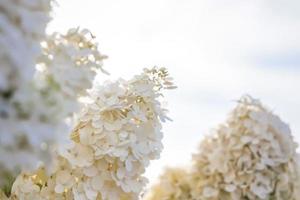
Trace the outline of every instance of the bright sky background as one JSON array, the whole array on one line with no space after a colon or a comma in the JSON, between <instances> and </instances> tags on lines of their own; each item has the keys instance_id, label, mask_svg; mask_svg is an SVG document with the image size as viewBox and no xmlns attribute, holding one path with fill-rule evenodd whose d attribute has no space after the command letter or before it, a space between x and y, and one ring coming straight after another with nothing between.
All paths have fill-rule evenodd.
<instances>
[{"instance_id":1,"label":"bright sky background","mask_svg":"<svg viewBox=\"0 0 300 200\"><path fill-rule=\"evenodd\" d=\"M249 1L231 0L76 0L57 0L59 5L54 14L54 19L49 29L51 31L65 31L69 28L78 26L90 29L97 37L101 53L108 55L109 59L105 61L104 66L112 75L106 79L122 77L128 78L141 71L143 67L162 66L167 67L174 78L179 89L168 92L167 99L169 103L170 117L175 121L164 124L164 143L165 147L160 160L152 162L147 172L147 177L153 182L159 175L165 166L172 166L183 165L189 162L191 157L203 135L208 133L210 129L225 119L226 115L235 105L234 101L244 94L250 94L254 97L259 98L286 121L290 124L295 137L300 143L300 11L300 0L253 0Z\"/></svg>"}]
</instances>

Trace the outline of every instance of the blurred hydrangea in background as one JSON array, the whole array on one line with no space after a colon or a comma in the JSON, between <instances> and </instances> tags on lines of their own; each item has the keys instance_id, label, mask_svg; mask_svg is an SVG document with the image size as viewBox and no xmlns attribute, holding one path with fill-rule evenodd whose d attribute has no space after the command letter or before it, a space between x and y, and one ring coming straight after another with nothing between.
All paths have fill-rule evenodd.
<instances>
[{"instance_id":1,"label":"blurred hydrangea in background","mask_svg":"<svg viewBox=\"0 0 300 200\"><path fill-rule=\"evenodd\" d=\"M69 127L65 122L80 106L80 97L87 95L86 90L91 88L94 77L98 71L105 72L102 68L102 60L107 57L99 52L94 37L87 29L71 29L65 34L54 33L46 34L46 27L51 18L50 14L52 1L48 0L8 1L2 0L0 4L1 12L0 43L1 47L0 54L1 58L0 77L0 174L0 187L8 187L15 175L22 170L34 169L40 163L49 164L51 159L51 147L68 135Z\"/></svg>"}]
</instances>

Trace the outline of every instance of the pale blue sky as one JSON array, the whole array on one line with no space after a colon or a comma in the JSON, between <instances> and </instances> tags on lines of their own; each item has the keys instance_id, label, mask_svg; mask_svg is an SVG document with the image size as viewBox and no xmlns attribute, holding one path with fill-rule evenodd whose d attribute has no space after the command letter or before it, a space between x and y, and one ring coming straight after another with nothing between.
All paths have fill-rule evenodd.
<instances>
[{"instance_id":1,"label":"pale blue sky","mask_svg":"<svg viewBox=\"0 0 300 200\"><path fill-rule=\"evenodd\" d=\"M254 0L250 1L230 0L133 0L61 0L60 5L56 10L53 21L49 29L61 31L78 26L90 29L97 37L101 52L110 56L103 66L113 75L105 78L129 77L138 72L143 68L156 65L167 67L179 86L178 90L169 92L167 96L170 112L170 116L174 121L164 125L165 136L164 141L165 148L160 160L153 162L146 174L153 182L165 166L183 165L190 160L191 153L195 151L200 139L213 127L224 120L226 115L235 104L234 101L244 94L248 93L255 97L260 99L290 124L296 138L300 143L300 121L299 117L300 109L300 16L299 11L300 3L295 0Z\"/></svg>"}]
</instances>

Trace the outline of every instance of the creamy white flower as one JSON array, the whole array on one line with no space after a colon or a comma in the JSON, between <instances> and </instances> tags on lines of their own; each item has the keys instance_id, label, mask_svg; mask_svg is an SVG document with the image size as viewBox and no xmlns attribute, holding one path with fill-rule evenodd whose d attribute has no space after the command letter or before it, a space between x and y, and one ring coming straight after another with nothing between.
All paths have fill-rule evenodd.
<instances>
[{"instance_id":1,"label":"creamy white flower","mask_svg":"<svg viewBox=\"0 0 300 200\"><path fill-rule=\"evenodd\" d=\"M189 181L190 176L187 170L179 168L168 168L160 178L158 183L151 188L150 192L147 193L144 199L147 200L155 200L159 199L164 200L176 200L192 200L191 196L190 185L190 179Z\"/></svg>"},{"instance_id":2,"label":"creamy white flower","mask_svg":"<svg viewBox=\"0 0 300 200\"><path fill-rule=\"evenodd\" d=\"M18 195L17 198L20 199L28 200L35 199L39 200L40 199L39 194L40 189L38 185L37 185L30 179L28 179L26 174L21 174L16 180L13 187L12 188L12 194L14 195ZM14 196L11 197L14 198Z\"/></svg>"},{"instance_id":3,"label":"creamy white flower","mask_svg":"<svg viewBox=\"0 0 300 200\"><path fill-rule=\"evenodd\" d=\"M0 0L0 6L1 10L0 17L0 60L1 60L0 67L0 92L14 90L21 86L21 85L30 81L33 76L35 61L40 52L40 41L45 38L45 29L48 22L50 20L49 13L51 7L50 4L51 0L42 0L20 1Z\"/></svg>"},{"instance_id":4,"label":"creamy white flower","mask_svg":"<svg viewBox=\"0 0 300 200\"><path fill-rule=\"evenodd\" d=\"M71 116L80 106L79 98L88 94L86 90L92 87L92 83L95 76L99 71L105 72L102 68L102 61L105 57L99 51L93 35L88 30L71 29L65 34L55 33L47 36L45 30L50 18L52 0L0 0L0 107L0 149L1 153L0 160L0 187L11 181L3 176L8 177L14 177L19 170L34 169L39 161L49 164L51 160L51 152L52 144L63 138L64 133L68 133L70 128L65 122L66 118ZM8 158L12 162L7 162Z\"/></svg>"},{"instance_id":5,"label":"creamy white flower","mask_svg":"<svg viewBox=\"0 0 300 200\"><path fill-rule=\"evenodd\" d=\"M145 185L148 181L143 175L151 160L158 158L162 147L161 140L161 120L166 115L165 110L161 105L157 99L161 94L160 88L164 87L164 81L168 76L166 70L155 68L151 70L147 70L141 75L135 77L130 81L119 80L114 83L106 82L105 85L100 87L96 84L90 91L90 97L82 111L77 117L75 125L71 135L73 142L70 146L59 152L58 163L58 167L54 171L49 179L51 183L55 182L54 189L54 193L59 194L80 200L94 200L98 199L107 200L137 200ZM19 196L23 194L16 193ZM156 76L155 80L152 76ZM48 191L53 195L53 192Z\"/></svg>"},{"instance_id":6,"label":"creamy white flower","mask_svg":"<svg viewBox=\"0 0 300 200\"><path fill-rule=\"evenodd\" d=\"M258 101L246 95L239 102L238 106L231 112L226 122L218 127L214 134L205 138L201 143L198 153L193 156L194 162L193 169L190 173L191 179L191 191L193 198L214 199L244 199L244 198L256 200L274 199L279 200L297 200L296 194L299 189L298 185L300 173L296 170L300 165L296 162L297 158L296 150L297 146L294 142L288 125L281 121L280 118L267 109ZM284 183L285 187L278 187L279 183Z\"/></svg>"},{"instance_id":7,"label":"creamy white flower","mask_svg":"<svg viewBox=\"0 0 300 200\"><path fill-rule=\"evenodd\" d=\"M176 199L193 200L239 200L243 199L254 200L298 200L300 191L299 154L296 153L297 146L294 141L289 128L287 124L281 121L281 119L263 106L259 101L254 99L249 96L244 96L238 103L237 107L230 113L228 119L201 142L198 153L193 156L193 162L191 168L182 169L178 171L174 169L166 171L157 185L152 188L147 196L146 200L155 200L159 199L170 200ZM171 172L172 176L181 177L174 180L169 177Z\"/></svg>"},{"instance_id":8,"label":"creamy white flower","mask_svg":"<svg viewBox=\"0 0 300 200\"><path fill-rule=\"evenodd\" d=\"M102 60L106 57L99 53L97 44L92 36L87 30L71 29L65 35L56 33L46 36L41 32L32 39L38 39L37 44L43 39L42 46L42 51L39 51L32 60L34 61L30 67L35 71L35 77L27 81L19 84L17 90L4 91L3 95L0 87L0 148L3 152L0 157L0 171L10 171L14 172L15 169L33 169L39 161L50 164L52 156L50 150L53 144L62 140L69 131L70 127L64 121L80 108L81 104L79 98L88 93L85 91L91 87L94 77L102 67ZM51 3L50 1L32 0L29 11L34 13L39 12L39 8L49 11L45 6ZM17 1L15 7L10 8L12 12L21 5ZM22 74L26 69L25 62L22 64L23 68L19 69ZM5 162L8 156L13 159L11 163ZM41 9L41 15L48 16L49 13L43 13ZM99 134L103 126L99 125ZM12 76L5 72L7 78ZM31 30L34 35L36 30ZM12 95L8 98L3 96ZM98 123L95 118L95 125ZM12 3L7 2L7 6ZM30 46L27 51L30 52ZM35 69L36 61L37 63L36 70Z\"/></svg>"},{"instance_id":9,"label":"creamy white flower","mask_svg":"<svg viewBox=\"0 0 300 200\"><path fill-rule=\"evenodd\" d=\"M15 169L32 167L32 162L35 168L37 163L36 157L45 156L45 151L41 151L38 145L33 149L29 150L30 144L39 142L41 137L34 137L26 138L30 135L27 130L34 134L39 131L44 124L34 122L28 123L21 121L28 115L20 107L20 103L15 102L14 99L18 94L22 93L23 88L29 86L34 75L36 58L41 54L40 42L45 39L45 28L50 19L51 0L26 0L20 1L0 0L0 83L0 149L1 153L0 160L0 172L1 176L0 183L0 188L9 181L1 175L4 173L9 174L14 177ZM29 94L25 94L25 98L33 98ZM7 162L7 158L10 158L11 162ZM26 134L22 135L23 131Z\"/></svg>"}]
</instances>

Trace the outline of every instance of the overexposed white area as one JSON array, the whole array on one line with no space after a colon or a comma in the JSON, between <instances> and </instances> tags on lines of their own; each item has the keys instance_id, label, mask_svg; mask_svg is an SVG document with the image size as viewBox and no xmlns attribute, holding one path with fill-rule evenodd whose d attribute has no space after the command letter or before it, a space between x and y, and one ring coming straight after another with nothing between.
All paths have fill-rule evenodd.
<instances>
[{"instance_id":1,"label":"overexposed white area","mask_svg":"<svg viewBox=\"0 0 300 200\"><path fill-rule=\"evenodd\" d=\"M179 88L173 91L168 91L167 99L169 103L170 116L174 121L164 125L164 143L165 147L160 160L152 162L147 172L147 176L153 182L159 175L165 166L183 165L190 161L191 154L195 151L200 140L213 127L224 120L226 115L235 104L235 100L246 93L260 99L285 121L290 124L295 138L300 142L300 31L300 1L294 0L254 0L250 1L228 0L130 0L58 0L59 6L55 9L53 21L49 27L49 31L64 31L71 27L89 28L97 38L101 52L110 57L104 62L104 67L112 76L100 76L101 79L115 79L119 77L128 78L141 71L143 67L162 66L167 67Z\"/></svg>"}]
</instances>

